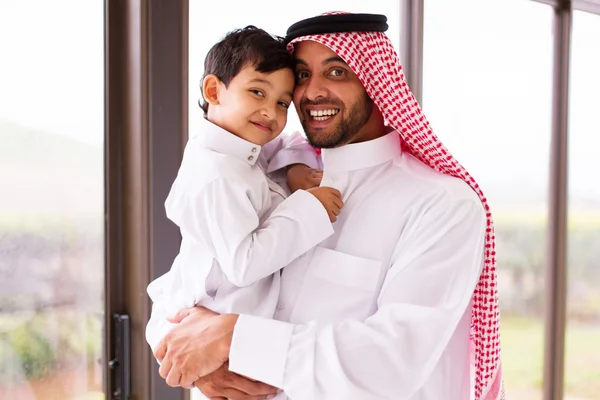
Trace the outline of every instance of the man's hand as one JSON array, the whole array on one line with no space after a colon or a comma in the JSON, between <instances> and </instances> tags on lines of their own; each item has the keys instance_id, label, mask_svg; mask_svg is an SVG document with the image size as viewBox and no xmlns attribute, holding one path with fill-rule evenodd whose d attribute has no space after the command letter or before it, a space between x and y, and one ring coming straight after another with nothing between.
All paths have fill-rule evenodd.
<instances>
[{"instance_id":1,"label":"man's hand","mask_svg":"<svg viewBox=\"0 0 600 400\"><path fill-rule=\"evenodd\" d=\"M197 380L194 384L204 395L212 400L253 400L272 399L277 393L279 389L263 383L250 380L244 377L229 371L227 363L216 371Z\"/></svg>"},{"instance_id":2,"label":"man's hand","mask_svg":"<svg viewBox=\"0 0 600 400\"><path fill-rule=\"evenodd\" d=\"M323 175L322 170L311 168L303 164L295 164L287 167L287 183L289 188L292 193L299 189L306 190L317 187L320 185Z\"/></svg>"},{"instance_id":3,"label":"man's hand","mask_svg":"<svg viewBox=\"0 0 600 400\"><path fill-rule=\"evenodd\" d=\"M169 386L192 387L193 383L201 377L205 376L217 370L228 360L233 332L238 316L232 314L220 315L201 307L181 311L171 322L180 323L172 329L159 344L153 354L161 364L159 371L160 376L164 378Z\"/></svg>"},{"instance_id":4,"label":"man's hand","mask_svg":"<svg viewBox=\"0 0 600 400\"><path fill-rule=\"evenodd\" d=\"M335 222L344 204L342 200L341 193L336 189L328 187L319 187L317 188L309 189L308 192L314 195L322 204L328 213L331 222Z\"/></svg>"}]
</instances>

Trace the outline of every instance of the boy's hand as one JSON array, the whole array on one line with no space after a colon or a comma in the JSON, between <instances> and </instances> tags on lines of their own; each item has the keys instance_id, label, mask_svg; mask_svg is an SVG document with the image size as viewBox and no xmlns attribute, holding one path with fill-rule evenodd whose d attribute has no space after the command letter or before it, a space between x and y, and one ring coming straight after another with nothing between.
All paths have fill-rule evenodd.
<instances>
[{"instance_id":1,"label":"boy's hand","mask_svg":"<svg viewBox=\"0 0 600 400\"><path fill-rule=\"evenodd\" d=\"M312 188L316 188L320 185L323 175L322 170L311 168L303 164L295 164L287 167L287 181L289 189L292 193L299 189L307 190Z\"/></svg>"},{"instance_id":2,"label":"boy's hand","mask_svg":"<svg viewBox=\"0 0 600 400\"><path fill-rule=\"evenodd\" d=\"M307 191L312 194L322 203L329 215L331 222L335 222L340 211L344 204L342 198L341 193L336 189L328 187L320 187L316 188L310 189Z\"/></svg>"}]
</instances>

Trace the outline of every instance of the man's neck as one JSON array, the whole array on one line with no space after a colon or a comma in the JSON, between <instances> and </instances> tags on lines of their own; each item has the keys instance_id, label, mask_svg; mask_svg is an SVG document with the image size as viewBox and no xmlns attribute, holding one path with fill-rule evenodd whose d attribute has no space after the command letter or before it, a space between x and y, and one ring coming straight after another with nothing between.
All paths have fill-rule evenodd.
<instances>
[{"instance_id":1,"label":"man's neck","mask_svg":"<svg viewBox=\"0 0 600 400\"><path fill-rule=\"evenodd\" d=\"M384 136L395 129L386 126L382 124L380 126L369 128L366 124L361 131L350 140L347 142L337 147L339 147L348 144L360 143L370 141Z\"/></svg>"},{"instance_id":2,"label":"man's neck","mask_svg":"<svg viewBox=\"0 0 600 400\"><path fill-rule=\"evenodd\" d=\"M377 107L373 105L374 108L371 114L370 118L367 122L354 137L351 138L346 144L359 143L368 141L376 139L385 135L395 129L387 127L384 123L384 119L381 113Z\"/></svg>"}]
</instances>

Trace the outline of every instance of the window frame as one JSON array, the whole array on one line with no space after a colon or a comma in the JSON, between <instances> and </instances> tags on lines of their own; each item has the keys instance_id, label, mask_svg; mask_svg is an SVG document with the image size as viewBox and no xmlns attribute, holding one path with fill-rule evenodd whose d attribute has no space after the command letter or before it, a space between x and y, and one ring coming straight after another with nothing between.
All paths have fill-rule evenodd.
<instances>
[{"instance_id":1,"label":"window frame","mask_svg":"<svg viewBox=\"0 0 600 400\"><path fill-rule=\"evenodd\" d=\"M155 399L189 399L189 391L178 388L170 388L158 374L158 366L145 339L145 326L150 316L151 304L145 290L150 281L166 272L179 249L180 239L179 231L165 216L163 204L179 166L187 138L188 22L188 0L150 0L144 2L105 0L105 198L106 210L105 339L103 367L104 389L107 400L120 399L113 392L115 383L107 362L115 356L113 334L115 329L112 317L114 313L127 314L131 320L130 355L130 385L132 398Z\"/></svg>"},{"instance_id":2,"label":"window frame","mask_svg":"<svg viewBox=\"0 0 600 400\"><path fill-rule=\"evenodd\" d=\"M179 231L166 219L163 204L180 162L188 131L188 36L189 0L151 0L144 2L105 0L106 32L105 49L106 85L105 116L106 204L106 315L105 362L113 356L111 333L113 313L128 313L132 319L131 379L132 395L141 398L189 398L189 391L169 388L158 375L158 369L144 338L145 323L149 317L151 305L145 291L148 283L168 270L172 259L177 253L180 240ZM563 399L564 380L567 266L567 165L570 45L573 9L600 14L600 0L530 0L546 4L554 8L552 131L550 150L549 201L547 236L545 343L543 398L547 400ZM406 78L418 101L422 103L424 0L400 0L400 20L402 24L401 52ZM104 362L105 390L108 399L116 398L109 392L112 382L108 365Z\"/></svg>"}]
</instances>

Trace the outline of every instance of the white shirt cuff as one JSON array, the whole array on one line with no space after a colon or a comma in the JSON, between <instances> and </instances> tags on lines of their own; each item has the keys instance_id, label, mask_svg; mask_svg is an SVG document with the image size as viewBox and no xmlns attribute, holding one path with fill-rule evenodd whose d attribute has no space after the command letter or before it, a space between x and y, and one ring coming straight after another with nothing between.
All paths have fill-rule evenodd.
<instances>
[{"instance_id":1,"label":"white shirt cuff","mask_svg":"<svg viewBox=\"0 0 600 400\"><path fill-rule=\"evenodd\" d=\"M319 168L319 166L316 154L312 150L300 149L283 149L276 154L269 162L267 170L267 173L271 173L285 167L295 164L304 164L312 168Z\"/></svg>"},{"instance_id":2,"label":"white shirt cuff","mask_svg":"<svg viewBox=\"0 0 600 400\"><path fill-rule=\"evenodd\" d=\"M146 339L152 350L154 352L160 343L163 338L170 332L172 328L178 325L178 324L171 323L166 320L162 321L158 321L157 318L151 318L146 328Z\"/></svg>"},{"instance_id":3,"label":"white shirt cuff","mask_svg":"<svg viewBox=\"0 0 600 400\"><path fill-rule=\"evenodd\" d=\"M289 323L247 315L240 315L234 329L229 358L229 370L252 379L269 384L278 388L282 388L288 349L292 336L294 325Z\"/></svg>"}]
</instances>

